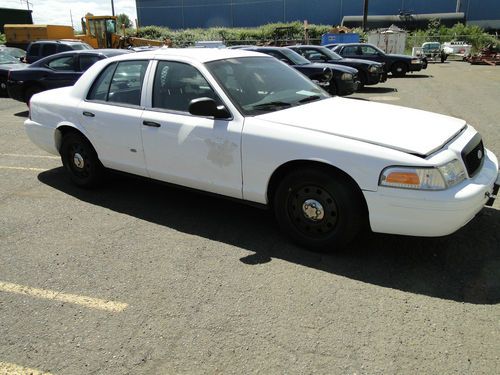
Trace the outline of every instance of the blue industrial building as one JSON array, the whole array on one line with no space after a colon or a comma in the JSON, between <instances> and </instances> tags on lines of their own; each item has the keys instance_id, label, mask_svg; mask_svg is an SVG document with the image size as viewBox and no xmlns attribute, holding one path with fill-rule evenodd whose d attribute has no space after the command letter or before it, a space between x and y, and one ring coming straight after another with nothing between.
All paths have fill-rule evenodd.
<instances>
[{"instance_id":1,"label":"blue industrial building","mask_svg":"<svg viewBox=\"0 0 500 375\"><path fill-rule=\"evenodd\" d=\"M175 29L199 27L203 28L216 26L235 27L251 27L276 22L286 22L300 20L307 20L311 23L333 25L340 25L344 16L358 16L363 14L363 0L208 0L136 0L137 11L139 24L143 26L153 25L164 26ZM417 14L464 12L468 24L477 24L488 29L500 29L500 0L369 0L369 15L393 15L405 12Z\"/></svg>"}]
</instances>

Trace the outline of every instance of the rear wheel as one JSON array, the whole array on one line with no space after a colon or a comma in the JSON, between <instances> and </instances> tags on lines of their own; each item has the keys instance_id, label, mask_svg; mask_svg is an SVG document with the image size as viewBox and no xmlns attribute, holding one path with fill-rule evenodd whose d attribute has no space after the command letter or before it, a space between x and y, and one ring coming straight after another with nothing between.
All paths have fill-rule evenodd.
<instances>
[{"instance_id":1,"label":"rear wheel","mask_svg":"<svg viewBox=\"0 0 500 375\"><path fill-rule=\"evenodd\" d=\"M329 252L335 251L349 243L360 231L366 221L366 216L362 197L358 187L346 177L338 173L317 168L319 169L301 170L295 171L286 176L279 185L274 196L274 205L275 215L281 228L298 243L313 250Z\"/></svg>"},{"instance_id":2,"label":"rear wheel","mask_svg":"<svg viewBox=\"0 0 500 375\"><path fill-rule=\"evenodd\" d=\"M62 143L60 151L62 162L65 168L69 174L72 181L77 185L81 187L88 188L98 185L102 178L104 169L98 158L97 154L88 140L78 133L69 133L63 137Z\"/></svg>"},{"instance_id":3,"label":"rear wheel","mask_svg":"<svg viewBox=\"0 0 500 375\"><path fill-rule=\"evenodd\" d=\"M391 69L392 74L397 77L404 77L406 74L408 70L407 66L403 63L399 63L401 62L393 64L393 65Z\"/></svg>"}]
</instances>

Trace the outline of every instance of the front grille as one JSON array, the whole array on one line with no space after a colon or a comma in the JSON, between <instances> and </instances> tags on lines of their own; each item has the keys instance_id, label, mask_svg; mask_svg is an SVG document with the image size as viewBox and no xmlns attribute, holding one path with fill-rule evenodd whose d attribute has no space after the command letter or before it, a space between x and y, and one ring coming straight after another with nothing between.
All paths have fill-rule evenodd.
<instances>
[{"instance_id":1,"label":"front grille","mask_svg":"<svg viewBox=\"0 0 500 375\"><path fill-rule=\"evenodd\" d=\"M463 150L461 154L462 158L467 170L469 177L473 177L480 169L484 161L485 156L484 147L480 134L476 134L476 135L466 146Z\"/></svg>"}]
</instances>

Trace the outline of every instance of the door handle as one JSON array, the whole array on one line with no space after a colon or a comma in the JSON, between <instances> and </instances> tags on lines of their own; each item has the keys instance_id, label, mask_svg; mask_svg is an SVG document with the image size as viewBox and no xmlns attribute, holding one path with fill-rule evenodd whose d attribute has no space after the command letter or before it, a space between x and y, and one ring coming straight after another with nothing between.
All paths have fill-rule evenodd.
<instances>
[{"instance_id":1,"label":"door handle","mask_svg":"<svg viewBox=\"0 0 500 375\"><path fill-rule=\"evenodd\" d=\"M161 127L161 124L157 123L158 122L148 121L144 120L143 123L143 125L151 127L155 127L157 128Z\"/></svg>"},{"instance_id":2,"label":"door handle","mask_svg":"<svg viewBox=\"0 0 500 375\"><path fill-rule=\"evenodd\" d=\"M95 114L87 111L84 111L83 114L84 116L91 117L95 117Z\"/></svg>"}]
</instances>

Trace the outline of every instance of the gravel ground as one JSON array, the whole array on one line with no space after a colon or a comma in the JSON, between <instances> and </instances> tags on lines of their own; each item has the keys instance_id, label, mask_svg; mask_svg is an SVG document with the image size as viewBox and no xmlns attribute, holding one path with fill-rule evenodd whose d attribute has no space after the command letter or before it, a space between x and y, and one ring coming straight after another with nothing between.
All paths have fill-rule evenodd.
<instances>
[{"instance_id":1,"label":"gravel ground","mask_svg":"<svg viewBox=\"0 0 500 375\"><path fill-rule=\"evenodd\" d=\"M66 178L59 159L50 157L27 140L22 127L27 107L9 99L0 100L0 373L29 368L54 374L230 374L234 373L293 374L499 374L500 366L500 202L484 210L476 219L450 237L431 239L371 234L358 239L348 250L330 256L307 252L289 243L268 212L227 201L175 189L133 178L115 177L97 191L77 190ZM474 66L458 62L430 65L426 71L369 88L353 97L425 109L464 118L482 133L487 147L500 156L500 67Z\"/></svg>"}]
</instances>

